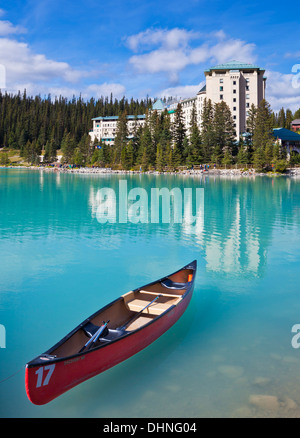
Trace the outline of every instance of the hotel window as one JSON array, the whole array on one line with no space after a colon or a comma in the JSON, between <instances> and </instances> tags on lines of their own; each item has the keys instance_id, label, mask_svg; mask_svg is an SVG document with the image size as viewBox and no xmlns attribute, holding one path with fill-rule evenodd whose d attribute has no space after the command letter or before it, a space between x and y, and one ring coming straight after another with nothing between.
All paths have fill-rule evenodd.
<instances>
[{"instance_id":1,"label":"hotel window","mask_svg":"<svg viewBox=\"0 0 300 438\"><path fill-rule=\"evenodd\" d=\"M220 91L223 91L223 86L220 86Z\"/></svg>"},{"instance_id":2,"label":"hotel window","mask_svg":"<svg viewBox=\"0 0 300 438\"><path fill-rule=\"evenodd\" d=\"M234 85L236 85L236 81L234 79L233 84Z\"/></svg>"},{"instance_id":3,"label":"hotel window","mask_svg":"<svg viewBox=\"0 0 300 438\"><path fill-rule=\"evenodd\" d=\"M236 107L233 107L233 111L236 111Z\"/></svg>"},{"instance_id":4,"label":"hotel window","mask_svg":"<svg viewBox=\"0 0 300 438\"><path fill-rule=\"evenodd\" d=\"M236 102L236 98L233 98L233 102Z\"/></svg>"},{"instance_id":5,"label":"hotel window","mask_svg":"<svg viewBox=\"0 0 300 438\"><path fill-rule=\"evenodd\" d=\"M249 85L246 85L246 90L249 91Z\"/></svg>"},{"instance_id":6,"label":"hotel window","mask_svg":"<svg viewBox=\"0 0 300 438\"><path fill-rule=\"evenodd\" d=\"M250 95L248 94L246 94L246 99L249 99L250 97Z\"/></svg>"},{"instance_id":7,"label":"hotel window","mask_svg":"<svg viewBox=\"0 0 300 438\"><path fill-rule=\"evenodd\" d=\"M223 79L221 79L223 78L219 79L219 83L223 83Z\"/></svg>"},{"instance_id":8,"label":"hotel window","mask_svg":"<svg viewBox=\"0 0 300 438\"><path fill-rule=\"evenodd\" d=\"M233 94L236 94L236 89L234 89L233 92Z\"/></svg>"},{"instance_id":9,"label":"hotel window","mask_svg":"<svg viewBox=\"0 0 300 438\"><path fill-rule=\"evenodd\" d=\"M223 100L223 95L220 95L220 100Z\"/></svg>"},{"instance_id":10,"label":"hotel window","mask_svg":"<svg viewBox=\"0 0 300 438\"><path fill-rule=\"evenodd\" d=\"M248 107L249 109L250 105L247 101L246 106L247 109Z\"/></svg>"},{"instance_id":11,"label":"hotel window","mask_svg":"<svg viewBox=\"0 0 300 438\"><path fill-rule=\"evenodd\" d=\"M236 115L235 116L234 114L233 119L236 120Z\"/></svg>"}]
</instances>

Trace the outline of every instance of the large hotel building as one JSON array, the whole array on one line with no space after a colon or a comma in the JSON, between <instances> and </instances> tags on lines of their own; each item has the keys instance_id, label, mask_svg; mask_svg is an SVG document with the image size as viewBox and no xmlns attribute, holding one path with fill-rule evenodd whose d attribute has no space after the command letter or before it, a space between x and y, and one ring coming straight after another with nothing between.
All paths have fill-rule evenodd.
<instances>
[{"instance_id":1,"label":"large hotel building","mask_svg":"<svg viewBox=\"0 0 300 438\"><path fill-rule=\"evenodd\" d=\"M241 134L246 133L246 123L249 109L253 103L256 107L265 97L266 78L264 76L265 71L257 66L236 61L217 65L205 71L206 85L193 97L184 99L170 105L165 105L161 100L157 100L152 107L152 110L163 111L167 109L171 116L171 122L174 117L174 113L179 102L181 102L186 130L189 131L191 115L194 103L196 107L198 127L201 131L201 115L205 98L213 103L224 101L230 108L236 130L237 140ZM109 117L98 117L93 119L93 130L89 133L93 142L96 138L108 144L113 144L116 133L118 116L111 116ZM134 128L145 123L146 115L135 116L127 115L129 136L133 135Z\"/></svg>"}]
</instances>

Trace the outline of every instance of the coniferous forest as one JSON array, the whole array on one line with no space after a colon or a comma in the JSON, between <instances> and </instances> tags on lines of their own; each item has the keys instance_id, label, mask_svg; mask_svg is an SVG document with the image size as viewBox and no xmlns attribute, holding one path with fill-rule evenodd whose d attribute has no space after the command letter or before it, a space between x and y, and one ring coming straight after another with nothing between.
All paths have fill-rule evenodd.
<instances>
[{"instance_id":1,"label":"coniferous forest","mask_svg":"<svg viewBox=\"0 0 300 438\"><path fill-rule=\"evenodd\" d=\"M80 97L69 100L62 97L52 99L50 95L46 98L28 96L25 91L16 95L0 94L0 147L5 149L0 154L0 164L8 164L9 160L5 150L18 150L25 161L31 164L39 164L43 152L45 164L55 162L58 149L63 155L62 162L68 164L133 169L139 168L143 170L154 169L159 170L198 165L204 163L214 163L219 166L230 165L237 163L246 166L252 165L259 170L267 170L274 167L279 169L286 167L286 153L275 144L272 129L276 127L285 127L289 130L292 119L300 118L300 108L294 114L289 110L281 109L277 115L271 109L269 104L264 99L258 107L250 107L247 123L247 135L236 141L234 124L229 107L223 102L215 104L206 100L203 108L201 129L196 125L197 116L195 106L192 112L190 124L187 131L184 124L181 105L178 103L173 123L167 110L160 114L150 110L154 101L148 98L141 100L113 99L113 96L85 101ZM119 115L114 147L97 141L91 145L89 132L92 128L92 117ZM134 131L133 137L129 141L125 115L137 115L146 113L146 124ZM292 164L300 161L296 156L291 158Z\"/></svg>"}]
</instances>

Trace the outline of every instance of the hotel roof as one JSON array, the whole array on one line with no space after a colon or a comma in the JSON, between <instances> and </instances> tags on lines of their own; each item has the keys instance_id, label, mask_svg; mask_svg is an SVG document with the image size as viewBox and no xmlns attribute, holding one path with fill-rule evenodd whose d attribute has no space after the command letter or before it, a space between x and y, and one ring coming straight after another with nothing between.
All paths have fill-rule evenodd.
<instances>
[{"instance_id":1,"label":"hotel roof","mask_svg":"<svg viewBox=\"0 0 300 438\"><path fill-rule=\"evenodd\" d=\"M153 104L152 109L152 110L156 110L161 111L159 110L164 110L166 106L161 99L159 99Z\"/></svg>"},{"instance_id":2,"label":"hotel roof","mask_svg":"<svg viewBox=\"0 0 300 438\"><path fill-rule=\"evenodd\" d=\"M200 90L198 93L198 94L204 92L206 92L206 83Z\"/></svg>"},{"instance_id":3,"label":"hotel roof","mask_svg":"<svg viewBox=\"0 0 300 438\"><path fill-rule=\"evenodd\" d=\"M209 72L215 70L245 70L249 69L250 70L254 69L263 70L259 66L234 60L227 63L225 63L219 64L207 70L205 70L205 72Z\"/></svg>"},{"instance_id":4,"label":"hotel roof","mask_svg":"<svg viewBox=\"0 0 300 438\"><path fill-rule=\"evenodd\" d=\"M120 119L119 118L119 116L106 116L102 117L98 117L91 119L96 121L98 120L111 121ZM130 115L126 116L128 120L143 119L147 118L146 117L145 115L136 115L138 116L133 115Z\"/></svg>"},{"instance_id":5,"label":"hotel roof","mask_svg":"<svg viewBox=\"0 0 300 438\"><path fill-rule=\"evenodd\" d=\"M296 133L285 128L275 128L274 130L273 128L273 133L274 137L278 138L285 141L296 141L300 142L300 135Z\"/></svg>"}]
</instances>

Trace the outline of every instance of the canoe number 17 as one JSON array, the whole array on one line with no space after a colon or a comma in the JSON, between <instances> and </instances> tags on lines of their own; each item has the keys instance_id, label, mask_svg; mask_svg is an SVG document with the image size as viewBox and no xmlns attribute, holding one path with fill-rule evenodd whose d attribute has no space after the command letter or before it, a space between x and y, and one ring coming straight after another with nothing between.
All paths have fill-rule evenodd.
<instances>
[{"instance_id":1,"label":"canoe number 17","mask_svg":"<svg viewBox=\"0 0 300 438\"><path fill-rule=\"evenodd\" d=\"M40 388L39 387L48 385L48 384L53 373L55 368L55 364L53 364L43 367L41 367L34 373L38 376L37 381L36 388ZM44 375L44 370L46 371L45 376Z\"/></svg>"}]
</instances>

